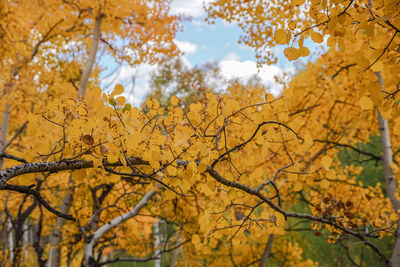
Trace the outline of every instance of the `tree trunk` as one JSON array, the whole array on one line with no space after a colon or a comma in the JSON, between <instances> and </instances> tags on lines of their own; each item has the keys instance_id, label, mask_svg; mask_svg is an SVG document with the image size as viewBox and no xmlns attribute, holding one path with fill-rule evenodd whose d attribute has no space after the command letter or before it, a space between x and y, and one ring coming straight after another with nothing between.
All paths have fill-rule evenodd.
<instances>
[{"instance_id":1,"label":"tree trunk","mask_svg":"<svg viewBox=\"0 0 400 267\"><path fill-rule=\"evenodd\" d=\"M82 100L84 99L87 91L89 78L93 68L95 61L97 53L100 36L101 16L100 12L95 20L93 33L92 44L89 55L88 61L86 65L80 81L80 85L78 93L78 98ZM61 230L66 221L62 218L60 216L57 220L56 225L50 238L50 246L48 260L48 267L56 267L60 266L61 255L61 251L58 245L62 241ZM61 208L61 212L67 215L72 204L73 196L73 189L69 188L64 198Z\"/></svg>"},{"instance_id":2,"label":"tree trunk","mask_svg":"<svg viewBox=\"0 0 400 267\"><path fill-rule=\"evenodd\" d=\"M94 266L94 248L98 240L107 232L113 228L121 224L127 220L137 215L140 211L157 192L154 190L150 190L142 199L133 209L126 213L101 226L98 230L94 232L92 236L87 239L85 244L84 251L84 266Z\"/></svg>"},{"instance_id":3,"label":"tree trunk","mask_svg":"<svg viewBox=\"0 0 400 267\"><path fill-rule=\"evenodd\" d=\"M176 247L173 251L173 253L172 258L170 263L170 267L175 267L178 257L180 248L181 247ZM180 230L177 234L177 246L181 244L182 236L181 232Z\"/></svg>"},{"instance_id":4,"label":"tree trunk","mask_svg":"<svg viewBox=\"0 0 400 267\"><path fill-rule=\"evenodd\" d=\"M273 234L270 234L266 245L259 264L259 267L263 267L266 266L266 263L270 253L271 247L273 242L274 236Z\"/></svg>"},{"instance_id":5,"label":"tree trunk","mask_svg":"<svg viewBox=\"0 0 400 267\"><path fill-rule=\"evenodd\" d=\"M382 160L386 185L386 191L395 212L399 215L400 203L396 196L397 186L397 182L392 170L393 157L392 153L392 149L388 124L387 120L383 118L381 114L378 109L378 115L380 136L383 155L382 156ZM390 259L391 266L400 266L400 229L399 224L396 229L395 239L395 243L391 258ZM382 76L380 72L375 73L378 78L378 80L382 87L383 92L384 88L383 80Z\"/></svg>"},{"instance_id":6,"label":"tree trunk","mask_svg":"<svg viewBox=\"0 0 400 267\"><path fill-rule=\"evenodd\" d=\"M62 235L61 230L66 221L64 218L58 217L56 223L56 225L50 237L50 245L47 264L48 267L55 267L60 266L61 256L61 250L59 245L62 240ZM60 210L61 213L68 214L72 203L73 197L73 191L72 187L67 190L67 191L62 204Z\"/></svg>"},{"instance_id":7,"label":"tree trunk","mask_svg":"<svg viewBox=\"0 0 400 267\"><path fill-rule=\"evenodd\" d=\"M8 230L9 228L8 235L8 241L10 254L9 258L12 260L14 257L14 252L13 254L14 248L14 243L13 232L13 228L11 220L11 218L9 218L8 225Z\"/></svg>"},{"instance_id":8,"label":"tree trunk","mask_svg":"<svg viewBox=\"0 0 400 267\"><path fill-rule=\"evenodd\" d=\"M16 227L14 230L15 235L14 241L15 239L15 245L13 249L13 255L12 266L15 267L22 265L21 258L22 247L23 229L23 224L22 224L18 222L16 225Z\"/></svg>"},{"instance_id":9,"label":"tree trunk","mask_svg":"<svg viewBox=\"0 0 400 267\"><path fill-rule=\"evenodd\" d=\"M83 72L80 82L80 85L78 94L78 98L82 100L85 98L86 93L88 85L89 78L93 68L96 58L96 56L100 39L101 16L101 15L99 13L95 20L94 27L91 50L90 51L88 61Z\"/></svg>"},{"instance_id":10,"label":"tree trunk","mask_svg":"<svg viewBox=\"0 0 400 267\"><path fill-rule=\"evenodd\" d=\"M154 267L161 267L161 255L158 254L160 254L161 236L161 229L162 221L158 221L154 226L154 230L155 240L154 244L155 250L155 255L159 255L157 259L154 260Z\"/></svg>"},{"instance_id":11,"label":"tree trunk","mask_svg":"<svg viewBox=\"0 0 400 267\"><path fill-rule=\"evenodd\" d=\"M7 136L8 132L9 120L10 116L9 105L6 105L5 108L2 121L0 135L1 133L0 140L0 152L4 152L5 149L7 144ZM3 168L3 162L4 162L3 158L0 158L0 170L4 169Z\"/></svg>"}]
</instances>

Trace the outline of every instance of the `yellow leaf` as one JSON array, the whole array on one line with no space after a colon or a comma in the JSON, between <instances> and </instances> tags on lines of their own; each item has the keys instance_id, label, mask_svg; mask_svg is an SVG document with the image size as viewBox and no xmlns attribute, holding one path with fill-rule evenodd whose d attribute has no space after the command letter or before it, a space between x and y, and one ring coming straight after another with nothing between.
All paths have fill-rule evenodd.
<instances>
[{"instance_id":1,"label":"yellow leaf","mask_svg":"<svg viewBox=\"0 0 400 267\"><path fill-rule=\"evenodd\" d=\"M282 30L283 29L279 29L277 30L276 31L274 37L275 41L279 44L285 44L287 41L287 35L286 31Z\"/></svg>"},{"instance_id":2,"label":"yellow leaf","mask_svg":"<svg viewBox=\"0 0 400 267\"><path fill-rule=\"evenodd\" d=\"M210 215L207 213L204 214L200 216L198 221L202 230L204 230L204 227L208 225L210 220Z\"/></svg>"},{"instance_id":3,"label":"yellow leaf","mask_svg":"<svg viewBox=\"0 0 400 267\"><path fill-rule=\"evenodd\" d=\"M81 170L77 170L73 172L72 177L77 180L80 181L85 179L86 177L87 179L86 170L84 169L79 169Z\"/></svg>"},{"instance_id":4,"label":"yellow leaf","mask_svg":"<svg viewBox=\"0 0 400 267\"><path fill-rule=\"evenodd\" d=\"M312 136L308 133L307 132L304 136L304 145L308 147L309 147L313 144L313 140Z\"/></svg>"},{"instance_id":5,"label":"yellow leaf","mask_svg":"<svg viewBox=\"0 0 400 267\"><path fill-rule=\"evenodd\" d=\"M330 179L334 179L336 178L336 174L335 170L331 169L329 169L326 173L326 177Z\"/></svg>"},{"instance_id":6,"label":"yellow leaf","mask_svg":"<svg viewBox=\"0 0 400 267\"><path fill-rule=\"evenodd\" d=\"M393 129L395 133L400 133L400 117L396 119L394 123L396 124L394 126Z\"/></svg>"},{"instance_id":7,"label":"yellow leaf","mask_svg":"<svg viewBox=\"0 0 400 267\"><path fill-rule=\"evenodd\" d=\"M122 85L121 84L117 84L114 88L113 95L118 95L124 92L124 89Z\"/></svg>"},{"instance_id":8,"label":"yellow leaf","mask_svg":"<svg viewBox=\"0 0 400 267\"><path fill-rule=\"evenodd\" d=\"M311 39L316 43L322 43L323 41L323 36L319 33L317 32L313 32L311 35Z\"/></svg>"},{"instance_id":9,"label":"yellow leaf","mask_svg":"<svg viewBox=\"0 0 400 267\"><path fill-rule=\"evenodd\" d=\"M192 243L195 245L199 245L201 242L199 235L195 234L192 236Z\"/></svg>"},{"instance_id":10,"label":"yellow leaf","mask_svg":"<svg viewBox=\"0 0 400 267\"><path fill-rule=\"evenodd\" d=\"M298 5L302 5L305 1L306 0L292 0L292 4L295 5L300 6Z\"/></svg>"},{"instance_id":11,"label":"yellow leaf","mask_svg":"<svg viewBox=\"0 0 400 267\"><path fill-rule=\"evenodd\" d=\"M359 104L362 110L370 110L372 109L374 105L372 100L369 97L365 96L364 96L359 100Z\"/></svg>"},{"instance_id":12,"label":"yellow leaf","mask_svg":"<svg viewBox=\"0 0 400 267\"><path fill-rule=\"evenodd\" d=\"M284 54L288 60L293 61L291 60L295 60L299 58L300 54L298 49L291 47L289 47L284 50Z\"/></svg>"},{"instance_id":13,"label":"yellow leaf","mask_svg":"<svg viewBox=\"0 0 400 267\"><path fill-rule=\"evenodd\" d=\"M390 215L390 219L392 222L396 222L399 218L399 216L397 214L393 213Z\"/></svg>"},{"instance_id":14,"label":"yellow leaf","mask_svg":"<svg viewBox=\"0 0 400 267\"><path fill-rule=\"evenodd\" d=\"M321 188L324 188L325 189L329 187L329 182L325 179L323 179L320 183Z\"/></svg>"},{"instance_id":15,"label":"yellow leaf","mask_svg":"<svg viewBox=\"0 0 400 267\"><path fill-rule=\"evenodd\" d=\"M149 162L150 166L154 169L159 169L160 165L160 163L158 161L154 160L150 160Z\"/></svg>"},{"instance_id":16,"label":"yellow leaf","mask_svg":"<svg viewBox=\"0 0 400 267\"><path fill-rule=\"evenodd\" d=\"M118 106L123 106L124 105L126 100L124 96L120 96L116 98L116 103L117 101Z\"/></svg>"},{"instance_id":17,"label":"yellow leaf","mask_svg":"<svg viewBox=\"0 0 400 267\"><path fill-rule=\"evenodd\" d=\"M301 57L305 57L309 55L310 54L310 50L306 47L301 47L300 46L299 51Z\"/></svg>"},{"instance_id":18,"label":"yellow leaf","mask_svg":"<svg viewBox=\"0 0 400 267\"><path fill-rule=\"evenodd\" d=\"M296 193L297 192L301 190L302 190L302 184L300 182L296 182L293 189Z\"/></svg>"},{"instance_id":19,"label":"yellow leaf","mask_svg":"<svg viewBox=\"0 0 400 267\"><path fill-rule=\"evenodd\" d=\"M179 101L179 98L175 96L172 96L170 99L171 104L175 106L178 105Z\"/></svg>"},{"instance_id":20,"label":"yellow leaf","mask_svg":"<svg viewBox=\"0 0 400 267\"><path fill-rule=\"evenodd\" d=\"M118 154L114 152L112 153L111 153L107 156L107 160L111 163L113 163L118 162L119 158L118 159Z\"/></svg>"},{"instance_id":21,"label":"yellow leaf","mask_svg":"<svg viewBox=\"0 0 400 267\"><path fill-rule=\"evenodd\" d=\"M328 156L324 156L321 160L321 164L324 168L328 169L330 166L332 162L332 158Z\"/></svg>"},{"instance_id":22,"label":"yellow leaf","mask_svg":"<svg viewBox=\"0 0 400 267\"><path fill-rule=\"evenodd\" d=\"M290 21L292 22L289 22L289 27L292 31L293 30L296 28L296 23L294 21Z\"/></svg>"},{"instance_id":23,"label":"yellow leaf","mask_svg":"<svg viewBox=\"0 0 400 267\"><path fill-rule=\"evenodd\" d=\"M332 37L329 37L327 41L327 45L330 47L335 47L337 42L336 38L331 36Z\"/></svg>"},{"instance_id":24,"label":"yellow leaf","mask_svg":"<svg viewBox=\"0 0 400 267\"><path fill-rule=\"evenodd\" d=\"M199 174L200 173L202 173L206 171L207 167L207 165L205 163L201 162L198 167Z\"/></svg>"},{"instance_id":25,"label":"yellow leaf","mask_svg":"<svg viewBox=\"0 0 400 267\"><path fill-rule=\"evenodd\" d=\"M232 245L236 247L240 246L241 242L240 239L236 238L232 240Z\"/></svg>"},{"instance_id":26,"label":"yellow leaf","mask_svg":"<svg viewBox=\"0 0 400 267\"><path fill-rule=\"evenodd\" d=\"M374 64L371 66L371 69L375 72L382 71L384 67L383 62L379 60L380 61L378 61Z\"/></svg>"},{"instance_id":27,"label":"yellow leaf","mask_svg":"<svg viewBox=\"0 0 400 267\"><path fill-rule=\"evenodd\" d=\"M120 181L120 176L116 175L112 175L108 176L107 180L112 183L116 183Z\"/></svg>"},{"instance_id":28,"label":"yellow leaf","mask_svg":"<svg viewBox=\"0 0 400 267\"><path fill-rule=\"evenodd\" d=\"M127 166L126 158L125 158L124 154L121 153L119 156L119 160L122 164L123 166Z\"/></svg>"},{"instance_id":29,"label":"yellow leaf","mask_svg":"<svg viewBox=\"0 0 400 267\"><path fill-rule=\"evenodd\" d=\"M164 195L164 200L168 200L173 199L177 196L176 195L173 191L168 189L168 190L165 191L163 195Z\"/></svg>"}]
</instances>

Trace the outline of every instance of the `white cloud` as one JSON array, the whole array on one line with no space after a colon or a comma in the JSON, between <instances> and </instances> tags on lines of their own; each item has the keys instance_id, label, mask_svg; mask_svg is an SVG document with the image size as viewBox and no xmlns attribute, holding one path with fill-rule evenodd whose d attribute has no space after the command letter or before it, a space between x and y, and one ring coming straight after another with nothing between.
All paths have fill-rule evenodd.
<instances>
[{"instance_id":1,"label":"white cloud","mask_svg":"<svg viewBox=\"0 0 400 267\"><path fill-rule=\"evenodd\" d=\"M186 41L180 41L175 39L174 41L177 46L179 49L180 50L186 54L191 54L196 53L198 46L196 44Z\"/></svg>"},{"instance_id":2,"label":"white cloud","mask_svg":"<svg viewBox=\"0 0 400 267\"><path fill-rule=\"evenodd\" d=\"M103 79L101 86L103 89L111 91L114 86L118 83L121 83L125 88L124 94L128 101L138 107L145 99L150 90L150 74L156 70L158 66L147 64L142 64L136 67L131 67L127 65L121 67L118 72L115 73L109 77ZM286 72L290 74L294 71L290 69L284 70L276 66L264 66L260 69L257 68L256 62L251 60L241 61L237 59L225 59L219 63L221 73L227 80L231 79L238 78L245 83L254 75L258 75L265 86L270 89L270 92L276 96L278 96L282 90L282 85L275 82L275 76L279 76ZM224 83L216 85L216 88L224 88ZM190 67L191 63L183 58L185 64L186 64ZM223 81L215 81L220 83Z\"/></svg>"},{"instance_id":3,"label":"white cloud","mask_svg":"<svg viewBox=\"0 0 400 267\"><path fill-rule=\"evenodd\" d=\"M269 66L265 65L259 70L255 61L248 60L244 61L240 61L232 59L220 61L219 65L222 74L228 79L236 78L240 78L244 82L248 81L248 79L257 74L261 79L262 83L266 85L270 90L271 94L278 95L283 90L282 85L278 84L275 80L275 76L279 76L283 74L284 70L276 66Z\"/></svg>"},{"instance_id":4,"label":"white cloud","mask_svg":"<svg viewBox=\"0 0 400 267\"><path fill-rule=\"evenodd\" d=\"M199 31L201 28L202 27L207 26L211 26L203 19L195 19L191 21L192 24L198 27Z\"/></svg>"},{"instance_id":5,"label":"white cloud","mask_svg":"<svg viewBox=\"0 0 400 267\"><path fill-rule=\"evenodd\" d=\"M203 0L173 0L171 4L171 11L170 9L171 14L178 15L183 15L192 17L196 18L205 16L206 13L203 7ZM211 0L204 0L205 4Z\"/></svg>"},{"instance_id":6,"label":"white cloud","mask_svg":"<svg viewBox=\"0 0 400 267\"><path fill-rule=\"evenodd\" d=\"M225 56L223 60L240 60L241 56L234 52L231 52L229 53Z\"/></svg>"},{"instance_id":7,"label":"white cloud","mask_svg":"<svg viewBox=\"0 0 400 267\"><path fill-rule=\"evenodd\" d=\"M149 92L150 88L149 84L150 78L151 73L157 69L157 66L148 64L141 64L135 67L132 67L128 65L121 66L117 72L101 81L101 87L105 90L111 91L114 86L119 83L124 86L125 90L123 95L127 98L127 102L129 102L135 106L139 106Z\"/></svg>"}]
</instances>

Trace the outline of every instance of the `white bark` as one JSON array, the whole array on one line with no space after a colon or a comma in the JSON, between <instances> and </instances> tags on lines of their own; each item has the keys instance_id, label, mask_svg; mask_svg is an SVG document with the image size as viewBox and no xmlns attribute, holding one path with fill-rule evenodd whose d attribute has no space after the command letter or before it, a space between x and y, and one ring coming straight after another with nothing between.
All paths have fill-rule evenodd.
<instances>
[{"instance_id":1,"label":"white bark","mask_svg":"<svg viewBox=\"0 0 400 267\"><path fill-rule=\"evenodd\" d=\"M390 134L387 120L383 118L381 114L378 109L379 130L383 155L382 156L382 162L383 166L386 185L386 189L388 196L395 211L397 214L400 207L400 202L395 195L397 191L397 182L392 170L391 166L393 163L392 148L390 138Z\"/></svg>"},{"instance_id":2,"label":"white bark","mask_svg":"<svg viewBox=\"0 0 400 267\"><path fill-rule=\"evenodd\" d=\"M47 266L50 267L55 267L60 266L61 256L60 242L62 241L62 235L61 230L66 221L64 218L58 217L56 223L56 225L50 237L50 246L48 255ZM60 209L60 212L66 214L68 213L72 203L73 197L73 193L72 189L68 189L64 197L63 202Z\"/></svg>"},{"instance_id":3,"label":"white bark","mask_svg":"<svg viewBox=\"0 0 400 267\"><path fill-rule=\"evenodd\" d=\"M85 98L86 93L88 85L90 75L93 69L100 39L101 14L99 13L95 20L94 24L94 28L91 49L90 49L88 61L83 72L80 82L80 85L78 93L78 98L82 100ZM48 260L48 267L55 267L60 266L61 255L61 251L58 244L62 241L62 235L61 230L64 225L66 220L60 217L57 220L56 225L54 229L50 238L50 246ZM73 199L73 188L69 188L66 193L61 208L61 212L68 215ZM83 168L90 167L91 164L81 162ZM66 169L70 168L64 164ZM4 179L0 174L0 179ZM58 168L64 168L59 165Z\"/></svg>"},{"instance_id":4,"label":"white bark","mask_svg":"<svg viewBox=\"0 0 400 267\"><path fill-rule=\"evenodd\" d=\"M85 244L84 251L84 256L85 266L92 266L94 257L93 256L96 243L103 235L113 228L121 224L127 220L137 215L140 211L156 193L155 189L148 192L134 208L128 212L112 220L106 224L102 226L96 231L93 234Z\"/></svg>"},{"instance_id":5,"label":"white bark","mask_svg":"<svg viewBox=\"0 0 400 267\"><path fill-rule=\"evenodd\" d=\"M13 228L12 223L10 218L10 221L8 223L9 231L9 235L8 240L9 238L9 246L10 256L11 262L14 258L14 245L13 232Z\"/></svg>"},{"instance_id":6,"label":"white bark","mask_svg":"<svg viewBox=\"0 0 400 267\"><path fill-rule=\"evenodd\" d=\"M392 167L393 161L392 149L388 124L387 120L383 118L381 114L378 109L378 115L380 136L382 149L382 162L383 166L386 185L386 191L395 212L399 215L400 203L396 196L397 188L397 182L396 178L393 173ZM396 266L400 266L400 225L398 225L396 229L395 238L395 243L391 258L390 259L390 263L392 267ZM382 91L384 91L384 85L382 76L380 72L375 72L379 82L382 87Z\"/></svg>"},{"instance_id":7,"label":"white bark","mask_svg":"<svg viewBox=\"0 0 400 267\"><path fill-rule=\"evenodd\" d=\"M177 234L177 246L179 246L174 249L170 264L170 267L175 267L176 263L177 262L180 248L179 245L181 244L182 240L182 234L180 230Z\"/></svg>"},{"instance_id":8,"label":"white bark","mask_svg":"<svg viewBox=\"0 0 400 267\"><path fill-rule=\"evenodd\" d=\"M99 13L95 20L94 27L92 42L92 44L89 55L88 61L83 72L80 82L80 86L78 94L78 98L82 100L85 98L86 93L88 85L89 78L93 68L96 58L96 56L100 39L101 15Z\"/></svg>"},{"instance_id":9,"label":"white bark","mask_svg":"<svg viewBox=\"0 0 400 267\"><path fill-rule=\"evenodd\" d=\"M27 248L29 245L29 239L28 224L26 219L23 223L23 238L22 242L23 254L23 262L25 263L27 260L28 253L27 252Z\"/></svg>"},{"instance_id":10,"label":"white bark","mask_svg":"<svg viewBox=\"0 0 400 267\"><path fill-rule=\"evenodd\" d=\"M1 127L0 136L0 152L4 152L5 149L7 144L7 138L9 122L10 115L9 106L7 105L6 104L5 109L3 115ZM0 170L4 169L3 168L3 162L4 162L3 158L0 158Z\"/></svg>"},{"instance_id":11,"label":"white bark","mask_svg":"<svg viewBox=\"0 0 400 267\"><path fill-rule=\"evenodd\" d=\"M66 170L75 170L80 169L89 168L93 167L93 162L84 160L73 160L69 161L65 160L66 161L41 162L27 163L14 166L1 171L0 172L0 182L4 184L11 179L20 175L32 173L52 172L53 173ZM148 162L141 160L140 158L130 157L128 162L132 165L148 165ZM102 166L122 166L122 162L112 163L105 161Z\"/></svg>"},{"instance_id":12,"label":"white bark","mask_svg":"<svg viewBox=\"0 0 400 267\"><path fill-rule=\"evenodd\" d=\"M161 240L161 233L160 229L161 227L162 221L159 221L159 222L155 224L154 229L155 241L154 245L155 249L155 253L156 255L160 255L161 249L160 250ZM154 267L161 267L161 257L158 257L160 258L154 260Z\"/></svg>"}]
</instances>

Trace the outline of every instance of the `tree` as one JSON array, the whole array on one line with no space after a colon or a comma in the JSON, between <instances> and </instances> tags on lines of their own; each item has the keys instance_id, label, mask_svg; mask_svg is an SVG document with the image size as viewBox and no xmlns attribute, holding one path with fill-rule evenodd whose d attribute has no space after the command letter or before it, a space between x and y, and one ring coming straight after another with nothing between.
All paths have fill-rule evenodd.
<instances>
[{"instance_id":1,"label":"tree","mask_svg":"<svg viewBox=\"0 0 400 267\"><path fill-rule=\"evenodd\" d=\"M397 123L398 111L396 87L399 81L396 60L398 11L396 2L362 5L353 1L338 2L310 1L309 17L301 15L303 1L283 2L258 2L255 10L247 8L251 1L214 1L209 6L210 18L222 17L230 21L236 20L250 34L243 39L260 51L265 44L289 43L287 24L294 31L296 24L305 28L296 36L301 48L286 48L285 53L290 60L308 53L301 43L301 38L310 35L315 42L320 42L323 34L332 35L334 46L290 81L280 97L274 98L262 88L232 84L224 93L206 93L202 101L184 105L175 95L165 104L149 97L142 111L126 102L122 86L118 85L108 94L91 85L77 98L59 89L79 76L80 71L70 72L72 77L59 74L49 77L39 77L41 91L34 95L34 109L25 108L29 123L20 130L16 126L18 145L10 146L2 156L5 168L0 171L1 187L10 200L3 208L18 206L20 210L10 210L6 220L14 223L15 232L20 234L21 224L16 222L30 217L39 237L49 235L56 223L54 214L69 221L62 229L62 240L56 245L67 251L62 258L63 263L96 266L119 261L148 261L181 246L180 262L184 265L259 265L271 263L312 266L315 262L302 256L302 250L292 237L304 225L316 236L329 235L328 243L341 242L346 248L354 239L366 247L386 266L397 266L398 229L397 190L392 174L397 175L398 149ZM372 160L382 160L386 173L383 181L386 194L379 184L367 185L356 179L362 169L352 165L344 168L336 156L344 147ZM70 14L88 14L82 23L95 23L94 40L112 11L102 2L64 2L73 10ZM24 102L29 88L37 71L47 71L41 60L25 65L14 78L20 86L11 92ZM155 251L151 227L161 219L181 234L181 242L175 233ZM378 116L381 124L382 156L361 149L356 144L368 141L373 134L378 135ZM377 61L369 61L363 52L373 50L375 42L384 44ZM61 212L56 208L63 200L66 191L74 195L69 212ZM393 242L393 255L386 255L375 239L388 238ZM122 249L129 257L101 258L108 248L115 250ZM49 246L36 241L35 251L39 263L44 264L43 253ZM85 59L72 62L72 66L84 66L92 70L93 51ZM21 53L15 53L1 61L5 68L13 70L13 58ZM20 112L9 121L21 125ZM156 33L163 21L156 21L156 26L148 25ZM172 25L165 33L172 38L175 29ZM355 258L349 253L349 260L358 264L362 259ZM104 28L110 36L114 30L124 36L118 29ZM81 74L78 88L82 88L82 79L90 76ZM43 51L42 60L53 59ZM14 265L23 261L13 255ZM380 40L370 34L372 30L379 34ZM393 128L390 147L388 131ZM85 51L96 46L95 39ZM381 112L380 118L374 107ZM293 17L295 24L289 22Z\"/></svg>"},{"instance_id":2,"label":"tree","mask_svg":"<svg viewBox=\"0 0 400 267\"><path fill-rule=\"evenodd\" d=\"M8 29L4 29L3 51L7 51L2 58L3 76L1 80L5 81L2 100L9 104L12 98L14 103L22 102L24 106L19 105L14 109L7 104L3 115L2 132L3 154L10 143L15 140L21 141L21 133L25 132L27 121L19 128L7 144L8 124L20 126L22 118L26 116L26 112L34 114L40 110L46 102L69 95L75 95L74 89L78 90L79 98L83 99L89 86L89 77L93 70L98 48L100 42L104 43L116 58L127 61L131 64L145 61L156 62L160 54L173 55L176 51L175 46L172 40L178 26L179 17L168 16L168 3L161 1L150 1L143 3L120 2L116 4L105 1L82 1L46 2L46 8L40 3L30 1L24 1L16 5L11 2L4 2L2 19L8 23ZM40 197L39 183L34 191L27 188L15 187L2 189L31 194L41 201L47 208L60 215L68 213L71 206L74 185L71 179L59 213ZM60 217L50 238L51 244L48 263L52 266L60 265L60 256L61 229L65 221ZM80 68L86 57L84 53L86 46L90 47L87 63L81 73ZM123 41L122 46L114 45L114 36L119 36L119 40ZM10 111L15 111L19 118L12 118L10 123ZM86 37L91 35L92 27L93 31L92 42L85 42ZM9 148L12 154L15 150L20 152L22 147ZM59 184L51 184L61 193ZM26 130L31 134L35 134L35 128ZM18 264L19 260L14 256L13 263ZM45 9L58 11L50 14ZM15 46L15 43L21 43L26 45ZM136 52L128 55L129 49ZM152 42L152 47L146 44ZM155 27L149 25L160 24ZM10 72L10 79L6 76ZM10 221L14 215L10 214ZM42 179L38 178L41 184ZM69 45L74 42L74 46ZM68 218L72 216L63 216ZM31 96L32 100L27 97Z\"/></svg>"},{"instance_id":3,"label":"tree","mask_svg":"<svg viewBox=\"0 0 400 267\"><path fill-rule=\"evenodd\" d=\"M227 83L220 73L219 68L216 63L207 63L201 66L189 67L182 58L177 57L177 58L166 59L164 63L153 73L150 79L150 92L148 97L157 99L161 105L167 104L172 96L179 96L181 103L185 110L189 109L190 104L198 102L204 101L208 92L213 92L222 85Z\"/></svg>"},{"instance_id":4,"label":"tree","mask_svg":"<svg viewBox=\"0 0 400 267\"><path fill-rule=\"evenodd\" d=\"M398 91L398 79L393 79L393 73L388 71L398 64L394 60L398 55L398 26L399 16L398 1L388 1L384 3L380 1L311 1L308 11L304 12L302 8L306 1L295 1L283 3L268 2L236 1L227 2L223 1L215 1L209 5L210 19L221 17L229 22L237 21L244 31L243 41L257 50L260 62L273 62L273 54L263 53L265 45L287 44L291 43L291 47L285 48L285 55L290 61L309 54L309 49L303 46L304 41L308 36L316 43L322 43L325 35L329 36L327 45L334 48L338 47L342 51L353 49L357 53L351 53L344 61L352 61L337 72L353 67L354 71L352 77L361 76L360 83L356 84L358 88L368 88L369 93L361 89L361 103L363 108L368 108L375 104L378 108L378 113L383 150L383 161L385 169L386 190L392 203L395 212L397 212L397 198L395 194L397 188L391 167L391 151L389 130L386 120L381 116L381 112L385 113L384 117L395 121L397 117L397 106L396 95ZM391 264L399 265L397 241L391 259ZM245 8L252 5L256 5L255 9ZM299 48L293 48L295 44L299 44ZM305 12L308 16L302 16Z\"/></svg>"}]
</instances>

